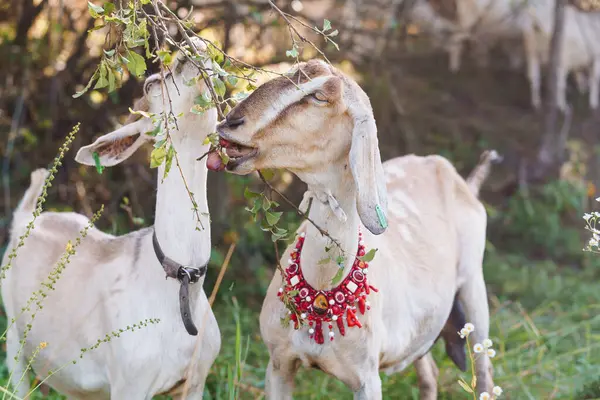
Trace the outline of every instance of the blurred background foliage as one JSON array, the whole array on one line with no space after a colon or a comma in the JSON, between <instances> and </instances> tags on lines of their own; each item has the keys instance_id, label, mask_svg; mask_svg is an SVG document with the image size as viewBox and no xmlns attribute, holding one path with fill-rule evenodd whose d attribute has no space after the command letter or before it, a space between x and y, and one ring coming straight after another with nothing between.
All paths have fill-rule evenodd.
<instances>
[{"instance_id":1,"label":"blurred background foliage","mask_svg":"<svg viewBox=\"0 0 600 400\"><path fill-rule=\"evenodd\" d=\"M467 57L461 72L450 74L445 54L405 16L409 1L280 0L277 6L314 26L321 26L326 17L338 31L339 51L309 31L303 33L323 49L331 61L356 78L371 98L378 126L383 160L410 153L423 154L435 153L447 156L464 176L472 169L484 149L494 148L504 155L504 163L495 167L481 194L489 213L488 248L484 267L492 315L491 338L500 345L495 363L496 383L504 388L507 399L600 398L600 324L598 313L600 306L600 259L582 251L586 239L581 214L597 208L600 162L597 136L600 117L589 112L585 98L570 87L568 95L574 109L564 156L553 170L534 182L521 179L520 171L537 153L542 133L542 114L531 110L525 74L511 71L505 56L496 51L488 68L478 67ZM0 143L2 187L0 202L0 253L6 248L11 212L29 184L29 172L50 163L64 137L78 121L82 129L74 144L75 149L112 130L127 117L127 110L141 93L140 80L130 77L113 93L94 90L75 100L72 95L84 87L97 66L111 33L95 28L85 0L1 0L0 5ZM214 308L223 334L223 349L210 376L205 397L214 400L231 396L231 369L236 362L235 329L242 328L243 371L236 389L240 398L261 397L267 354L258 334L258 312L276 262L272 242L245 210L244 187L261 187L258 178L210 173L208 190L213 232L213 254L205 289L209 294L230 242L238 244ZM104 203L106 209L98 227L115 235L153 224L156 170L149 169L149 147L117 167L106 169L101 176L94 169L78 165L68 155L51 191L46 208L54 210L73 210L89 216ZM284 71L291 65L286 53L292 46L286 25L265 0L183 0L166 2L180 17L190 13L199 34L220 44L227 53L254 65ZM297 399L350 398L350 392L339 383L317 371L302 371L298 378ZM384 398L417 399L416 377L410 368L405 374L384 378ZM455 381L458 375L439 346L434 351L440 370L441 398L465 398ZM280 171L276 175L276 187L298 204L305 187L290 174ZM300 219L281 200L284 224L294 230ZM313 58L317 53L306 45L300 57ZM149 62L147 75L158 68ZM430 238L433 247L439 238Z\"/></svg>"}]
</instances>

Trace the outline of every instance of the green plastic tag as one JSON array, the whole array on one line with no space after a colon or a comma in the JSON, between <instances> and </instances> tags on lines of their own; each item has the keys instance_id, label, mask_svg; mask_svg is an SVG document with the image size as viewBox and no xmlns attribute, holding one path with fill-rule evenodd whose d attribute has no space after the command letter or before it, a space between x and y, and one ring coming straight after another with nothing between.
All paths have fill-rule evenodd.
<instances>
[{"instance_id":1,"label":"green plastic tag","mask_svg":"<svg viewBox=\"0 0 600 400\"><path fill-rule=\"evenodd\" d=\"M388 224L385 216L380 206L378 205L376 205L376 210L380 225L384 229L388 227Z\"/></svg>"},{"instance_id":2,"label":"green plastic tag","mask_svg":"<svg viewBox=\"0 0 600 400\"><path fill-rule=\"evenodd\" d=\"M93 152L93 154L92 155L95 162L95 166L98 173L101 174L102 174L104 167L101 165L99 156L97 152Z\"/></svg>"}]
</instances>

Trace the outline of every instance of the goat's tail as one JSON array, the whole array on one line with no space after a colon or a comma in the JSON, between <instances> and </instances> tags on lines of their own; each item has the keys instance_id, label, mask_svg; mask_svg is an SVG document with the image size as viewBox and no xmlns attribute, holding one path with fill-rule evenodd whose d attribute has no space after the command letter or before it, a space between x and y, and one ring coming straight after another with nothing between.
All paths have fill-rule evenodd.
<instances>
[{"instance_id":1,"label":"goat's tail","mask_svg":"<svg viewBox=\"0 0 600 400\"><path fill-rule=\"evenodd\" d=\"M485 180L488 176L490 171L491 165L501 162L503 158L494 150L486 150L481 154L479 162L467 178L466 181L469 188L474 195L478 197L481 186Z\"/></svg>"},{"instance_id":2,"label":"goat's tail","mask_svg":"<svg viewBox=\"0 0 600 400\"><path fill-rule=\"evenodd\" d=\"M15 211L12 225L14 229L18 223L22 222L22 219L29 218L34 211L35 211L37 202L42 193L44 183L49 174L48 170L41 168L32 172L30 176L31 183L20 202Z\"/></svg>"}]
</instances>

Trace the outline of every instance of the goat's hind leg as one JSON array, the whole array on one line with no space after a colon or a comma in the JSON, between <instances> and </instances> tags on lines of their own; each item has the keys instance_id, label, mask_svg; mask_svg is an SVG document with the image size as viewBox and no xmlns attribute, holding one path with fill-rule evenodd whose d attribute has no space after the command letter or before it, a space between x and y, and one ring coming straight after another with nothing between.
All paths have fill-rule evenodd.
<instances>
[{"instance_id":1,"label":"goat's hind leg","mask_svg":"<svg viewBox=\"0 0 600 400\"><path fill-rule=\"evenodd\" d=\"M439 375L439 371L430 351L424 355L424 356L417 360L413 364L415 368L418 381L419 391L419 400L436 400L438 391L437 388L437 380Z\"/></svg>"}]
</instances>

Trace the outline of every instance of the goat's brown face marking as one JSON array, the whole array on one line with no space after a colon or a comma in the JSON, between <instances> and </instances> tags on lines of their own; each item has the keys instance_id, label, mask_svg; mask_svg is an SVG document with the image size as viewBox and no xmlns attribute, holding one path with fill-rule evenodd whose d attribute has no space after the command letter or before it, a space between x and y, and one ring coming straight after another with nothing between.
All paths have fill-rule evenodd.
<instances>
[{"instance_id":1,"label":"goat's brown face marking","mask_svg":"<svg viewBox=\"0 0 600 400\"><path fill-rule=\"evenodd\" d=\"M310 163L302 155L325 147L332 151L322 155L324 163L329 155L338 153L329 127L343 114L346 108L342 97L343 91L343 78L339 72L323 62L317 60L313 60L299 65L296 70L284 77L279 77L265 83L258 88L246 99L237 105L217 128L220 135L227 140L243 146L258 149L252 159L244 160L244 164L230 165L228 169L232 172L243 174L262 168L288 168L292 170L310 168Z\"/></svg>"}]
</instances>

